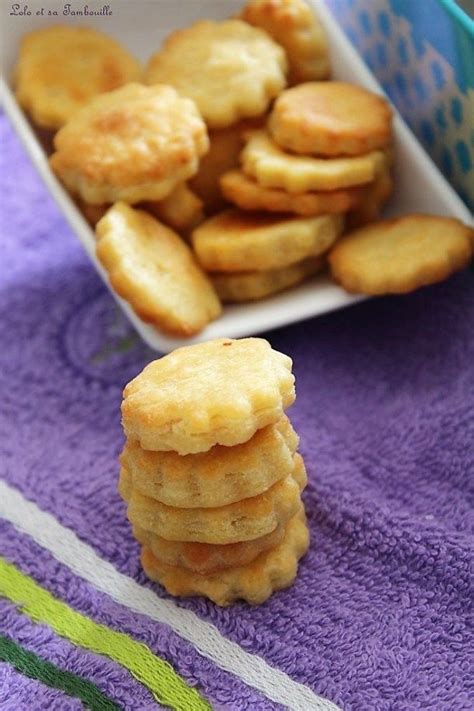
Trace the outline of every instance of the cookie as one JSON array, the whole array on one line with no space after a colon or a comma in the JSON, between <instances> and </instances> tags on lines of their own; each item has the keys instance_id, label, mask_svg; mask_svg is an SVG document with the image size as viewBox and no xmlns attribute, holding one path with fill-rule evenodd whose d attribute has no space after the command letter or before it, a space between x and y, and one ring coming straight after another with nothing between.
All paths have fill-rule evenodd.
<instances>
[{"instance_id":1,"label":"cookie","mask_svg":"<svg viewBox=\"0 0 474 711\"><path fill-rule=\"evenodd\" d=\"M268 123L268 129L275 142L282 148L299 154L331 157L344 155L359 156L384 147L390 143L392 138L391 123L392 112L387 101L383 97L358 86L342 82L309 82L289 89L281 94L275 102Z\"/></svg>"},{"instance_id":2,"label":"cookie","mask_svg":"<svg viewBox=\"0 0 474 711\"><path fill-rule=\"evenodd\" d=\"M217 445L206 452L181 456L174 452L153 452L142 449L136 441L127 441L120 458L121 464L130 474L134 488L140 493L168 505L183 508L197 508L218 507L260 494L282 478L290 474L294 466L293 459L299 440L287 417L283 416L277 423L258 430L250 440L234 447Z\"/></svg>"},{"instance_id":3,"label":"cookie","mask_svg":"<svg viewBox=\"0 0 474 711\"><path fill-rule=\"evenodd\" d=\"M169 541L138 526L133 526L133 535L141 544L149 548L159 563L169 566L177 566L202 575L211 574L231 568L239 567L249 563L262 553L271 549L280 544L284 537L286 525L281 523L271 533L253 540L221 545L202 543L173 541Z\"/></svg>"},{"instance_id":4,"label":"cookie","mask_svg":"<svg viewBox=\"0 0 474 711\"><path fill-rule=\"evenodd\" d=\"M88 223L93 227L103 218L110 206L109 204L100 204L94 205L87 203L80 198L75 196L74 200L78 208Z\"/></svg>"},{"instance_id":5,"label":"cookie","mask_svg":"<svg viewBox=\"0 0 474 711\"><path fill-rule=\"evenodd\" d=\"M142 549L141 561L144 570L148 577L164 586L168 593L177 596L189 596L200 595L208 598L218 605L226 606L239 599L245 600L251 604L259 604L265 601L274 591L289 587L296 577L298 561L309 548L309 534L303 513L293 518L288 524L282 542L270 551L262 553L249 564L219 572L213 575L201 575L176 566L169 566L159 562L147 546Z\"/></svg>"},{"instance_id":6,"label":"cookie","mask_svg":"<svg viewBox=\"0 0 474 711\"><path fill-rule=\"evenodd\" d=\"M199 332L221 313L220 302L208 278L201 270L189 248L178 235L144 211L137 210L123 203L116 203L96 225L96 255L106 270L111 284L115 291L128 302L140 317L164 332L179 336L189 336Z\"/></svg>"},{"instance_id":7,"label":"cookie","mask_svg":"<svg viewBox=\"0 0 474 711\"><path fill-rule=\"evenodd\" d=\"M388 200L392 194L394 185L393 180L388 170L383 170L380 175L376 177L372 184L367 185L363 200L347 214L347 225L349 229L353 229L362 226L371 222L378 218Z\"/></svg>"},{"instance_id":8,"label":"cookie","mask_svg":"<svg viewBox=\"0 0 474 711\"><path fill-rule=\"evenodd\" d=\"M341 233L343 228L343 217L339 215L327 215L316 217L287 216L245 212L234 209L220 213L201 224L192 234L191 239L198 260L207 271L238 272L248 270L256 271L276 269L290 265L312 256L317 256L327 251Z\"/></svg>"},{"instance_id":9,"label":"cookie","mask_svg":"<svg viewBox=\"0 0 474 711\"><path fill-rule=\"evenodd\" d=\"M221 191L220 178L223 173L239 165L239 156L244 144L243 133L248 130L260 128L265 122L266 116L256 118L244 120L226 128L213 130L209 132L210 149L200 160L198 172L190 181L191 188L203 202L206 214L211 215L222 209L228 204Z\"/></svg>"},{"instance_id":10,"label":"cookie","mask_svg":"<svg viewBox=\"0 0 474 711\"><path fill-rule=\"evenodd\" d=\"M241 154L241 163L244 172L253 178L262 186L280 188L290 193L303 193L307 191L332 191L368 183L373 180L387 160L383 151L373 151L364 155L338 158L318 158L291 154L284 151L263 131L258 131L251 134Z\"/></svg>"},{"instance_id":11,"label":"cookie","mask_svg":"<svg viewBox=\"0 0 474 711\"><path fill-rule=\"evenodd\" d=\"M260 429L281 419L284 411L295 399L294 378L291 372L292 362L288 356L273 350L268 342L261 338L219 339L178 349L164 357L151 363L125 387L122 408L122 420L126 436L139 442L144 449L163 451L173 450L182 455L207 451L216 444L232 446L246 442Z\"/></svg>"},{"instance_id":12,"label":"cookie","mask_svg":"<svg viewBox=\"0 0 474 711\"><path fill-rule=\"evenodd\" d=\"M139 203L138 207L148 212L162 222L184 236L204 219L203 203L189 188L186 183L181 183L166 197L161 201ZM77 197L75 200L78 207L90 225L94 227L112 205L104 204L91 205Z\"/></svg>"},{"instance_id":13,"label":"cookie","mask_svg":"<svg viewBox=\"0 0 474 711\"><path fill-rule=\"evenodd\" d=\"M168 506L141 494L135 490L129 473L122 466L119 483L119 493L128 503L127 515L131 523L170 541L187 541L214 544L227 544L255 539L271 533L278 525L287 521L298 511L300 504L300 492L304 489L307 480L304 464L300 454L295 454L294 459L295 465L292 473L274 484L271 488L255 497L245 499L222 507L210 508L180 508Z\"/></svg>"},{"instance_id":14,"label":"cookie","mask_svg":"<svg viewBox=\"0 0 474 711\"><path fill-rule=\"evenodd\" d=\"M288 80L290 84L296 84L313 80L327 79L330 74L330 64L328 43L325 32L318 19L303 0L249 0L242 11L240 17L248 23L262 28L285 49L289 66Z\"/></svg>"},{"instance_id":15,"label":"cookie","mask_svg":"<svg viewBox=\"0 0 474 711\"><path fill-rule=\"evenodd\" d=\"M225 173L220 179L220 183L223 196L229 201L244 210L293 213L305 216L313 216L342 213L355 208L364 201L366 194L365 186L328 191L309 191L298 193L290 193L280 188L265 187L260 184L240 170L232 170Z\"/></svg>"},{"instance_id":16,"label":"cookie","mask_svg":"<svg viewBox=\"0 0 474 711\"><path fill-rule=\"evenodd\" d=\"M182 183L175 188L167 197L160 201L143 203L143 208L148 211L159 220L179 233L185 235L191 230L195 228L204 218L203 203L201 199L190 189L186 183Z\"/></svg>"},{"instance_id":17,"label":"cookie","mask_svg":"<svg viewBox=\"0 0 474 711\"><path fill-rule=\"evenodd\" d=\"M153 84L162 82L173 86L182 95L194 100L206 122L210 128L220 128L234 124L243 118L257 116L265 112L272 99L279 94L286 84L285 74L288 67L284 50L263 31L239 20L229 20L222 22L202 20L187 28L175 31L166 39L161 49L150 59L146 72L146 83Z\"/></svg>"},{"instance_id":18,"label":"cookie","mask_svg":"<svg viewBox=\"0 0 474 711\"><path fill-rule=\"evenodd\" d=\"M159 85L147 87L129 83L120 89L97 97L77 112L55 136L54 143L56 152L49 159L53 170L71 192L79 195L85 202L93 204L112 203L122 200L129 203L160 200L197 171L199 159L208 149L208 139L206 127L194 103L190 100L179 96L173 88Z\"/></svg>"},{"instance_id":19,"label":"cookie","mask_svg":"<svg viewBox=\"0 0 474 711\"><path fill-rule=\"evenodd\" d=\"M34 31L22 37L18 63L15 69L16 96L19 103L30 115L37 125L53 129L59 129L93 98L100 94L114 90L130 82L139 81L142 71L140 63L118 43L106 35L91 28L56 25Z\"/></svg>"},{"instance_id":20,"label":"cookie","mask_svg":"<svg viewBox=\"0 0 474 711\"><path fill-rule=\"evenodd\" d=\"M334 248L328 257L333 276L347 291L372 295L409 292L419 287L441 281L468 264L472 255L472 248L470 240L473 230L455 219L431 215L413 214L398 218L375 222L349 233Z\"/></svg>"},{"instance_id":21,"label":"cookie","mask_svg":"<svg viewBox=\"0 0 474 711\"><path fill-rule=\"evenodd\" d=\"M303 281L310 276L321 271L325 265L325 260L321 257L313 257L284 268L264 271L225 273L214 273L209 276L218 295L223 303L236 303L257 300L282 291Z\"/></svg>"}]
</instances>

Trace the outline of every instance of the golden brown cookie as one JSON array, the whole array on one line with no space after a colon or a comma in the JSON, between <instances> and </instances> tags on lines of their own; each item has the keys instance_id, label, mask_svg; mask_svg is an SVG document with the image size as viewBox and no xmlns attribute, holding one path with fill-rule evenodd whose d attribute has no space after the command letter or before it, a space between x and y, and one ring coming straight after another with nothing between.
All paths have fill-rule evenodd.
<instances>
[{"instance_id":1,"label":"golden brown cookie","mask_svg":"<svg viewBox=\"0 0 474 711\"><path fill-rule=\"evenodd\" d=\"M143 204L143 209L147 210L159 220L181 234L187 235L189 231L195 228L204 218L203 203L201 199L190 189L186 183L182 183L175 188L170 194L161 201L151 202L147 202Z\"/></svg>"},{"instance_id":2,"label":"golden brown cookie","mask_svg":"<svg viewBox=\"0 0 474 711\"><path fill-rule=\"evenodd\" d=\"M167 197L159 201L138 203L138 207L148 212L162 222L184 236L204 219L203 203L189 188L185 182L175 188ZM112 205L106 204L91 205L76 197L75 201L87 221L94 227Z\"/></svg>"},{"instance_id":3,"label":"golden brown cookie","mask_svg":"<svg viewBox=\"0 0 474 711\"><path fill-rule=\"evenodd\" d=\"M325 260L321 257L313 257L289 266L278 269L263 271L227 273L213 273L209 274L214 287L222 302L227 303L236 303L257 300L282 291L303 281L307 278L321 271L325 265Z\"/></svg>"},{"instance_id":4,"label":"golden brown cookie","mask_svg":"<svg viewBox=\"0 0 474 711\"><path fill-rule=\"evenodd\" d=\"M294 84L314 80L327 79L330 73L330 63L328 43L325 32L318 19L303 0L249 0L242 10L241 19L251 24L262 28L285 49L289 66L289 83Z\"/></svg>"},{"instance_id":5,"label":"golden brown cookie","mask_svg":"<svg viewBox=\"0 0 474 711\"><path fill-rule=\"evenodd\" d=\"M386 164L387 158L383 151L373 151L362 156L354 156L335 158L319 158L290 154L282 149L263 131L256 131L249 135L246 145L241 154L241 160L243 171L254 179L262 186L280 188L290 193L303 193L307 191L332 191L364 184L371 182Z\"/></svg>"},{"instance_id":6,"label":"golden brown cookie","mask_svg":"<svg viewBox=\"0 0 474 711\"><path fill-rule=\"evenodd\" d=\"M112 203L122 200L129 203L160 200L167 196L173 189L197 171L199 159L208 149L208 140L206 127L193 102L178 95L172 87L158 85L147 87L136 84L128 84L120 89L97 97L77 112L56 135L54 141L56 152L50 157L50 165L69 190L91 204Z\"/></svg>"},{"instance_id":7,"label":"golden brown cookie","mask_svg":"<svg viewBox=\"0 0 474 711\"><path fill-rule=\"evenodd\" d=\"M391 125L392 111L384 98L358 86L342 82L310 82L288 89L279 96L274 105L268 123L268 129L275 142L282 148L299 154L331 157L344 155L359 156L388 145L392 140Z\"/></svg>"},{"instance_id":8,"label":"golden brown cookie","mask_svg":"<svg viewBox=\"0 0 474 711\"><path fill-rule=\"evenodd\" d=\"M219 128L231 125L243 118L257 116L265 112L272 99L279 94L286 84L285 74L288 67L284 50L263 31L239 20L229 20L222 22L202 20L187 28L175 31L167 38L159 51L151 57L146 72L146 83L151 84L162 82L174 86L180 94L194 100L209 127Z\"/></svg>"},{"instance_id":9,"label":"golden brown cookie","mask_svg":"<svg viewBox=\"0 0 474 711\"><path fill-rule=\"evenodd\" d=\"M262 553L250 563L244 566L221 571L213 575L201 575L176 566L168 566L158 561L147 546L142 549L141 561L147 576L163 585L170 594L178 596L203 595L219 605L226 606L240 598L252 604L261 604L275 591L290 586L296 577L298 561L309 548L309 534L303 513L299 513L288 523L283 541L273 549Z\"/></svg>"},{"instance_id":10,"label":"golden brown cookie","mask_svg":"<svg viewBox=\"0 0 474 711\"><path fill-rule=\"evenodd\" d=\"M162 564L181 567L187 570L204 575L212 574L230 568L239 567L249 563L262 553L275 547L284 539L286 525L281 523L271 533L253 540L221 545L191 542L169 541L137 526L133 526L133 535L141 544L149 548L157 560Z\"/></svg>"},{"instance_id":11,"label":"golden brown cookie","mask_svg":"<svg viewBox=\"0 0 474 711\"><path fill-rule=\"evenodd\" d=\"M110 206L109 204L102 204L92 205L83 201L81 198L76 196L74 199L78 208L84 217L93 228L97 223L106 213Z\"/></svg>"},{"instance_id":12,"label":"golden brown cookie","mask_svg":"<svg viewBox=\"0 0 474 711\"><path fill-rule=\"evenodd\" d=\"M204 452L217 444L233 446L247 441L260 429L281 419L284 411L295 399L294 378L291 372L292 362L288 356L273 350L268 342L261 338L219 339L178 349L164 357L151 363L125 387L122 408L122 420L126 436L138 440L144 449L163 451L173 450L181 455Z\"/></svg>"},{"instance_id":13,"label":"golden brown cookie","mask_svg":"<svg viewBox=\"0 0 474 711\"><path fill-rule=\"evenodd\" d=\"M174 452L155 452L142 449L136 441L127 441L120 458L122 466L129 472L135 489L140 493L168 505L183 508L202 508L224 506L230 503L258 495L269 488L280 479L290 474L294 466L293 459L299 440L287 417L283 416L278 422L258 430L249 441L230 447L217 445L206 452L182 456Z\"/></svg>"},{"instance_id":14,"label":"golden brown cookie","mask_svg":"<svg viewBox=\"0 0 474 711\"><path fill-rule=\"evenodd\" d=\"M128 471L123 467L120 472L119 493L128 503L127 515L131 523L171 541L189 541L213 544L227 544L255 539L272 532L279 524L288 520L297 512L300 504L300 493L306 485L307 478L303 460L299 454L295 454L293 472L277 482L269 489L256 496L232 503L222 507L208 508L181 508L168 506L141 494L134 488L132 479Z\"/></svg>"},{"instance_id":15,"label":"golden brown cookie","mask_svg":"<svg viewBox=\"0 0 474 711\"><path fill-rule=\"evenodd\" d=\"M220 213L201 224L192 234L191 238L197 258L206 270L217 272L239 272L247 270L257 271L281 268L295 263L312 256L318 256L326 251L342 232L344 221L341 215L327 215L316 217L287 216L245 212L234 209Z\"/></svg>"},{"instance_id":16,"label":"golden brown cookie","mask_svg":"<svg viewBox=\"0 0 474 711\"><path fill-rule=\"evenodd\" d=\"M330 191L310 191L298 193L291 193L279 188L264 187L240 170L232 170L225 173L221 178L220 183L223 195L232 203L244 210L294 213L304 216L313 216L342 213L355 208L364 201L366 194L365 186L355 187Z\"/></svg>"},{"instance_id":17,"label":"golden brown cookie","mask_svg":"<svg viewBox=\"0 0 474 711\"><path fill-rule=\"evenodd\" d=\"M367 184L364 197L360 204L351 210L347 216L347 225L349 229L354 229L374 221L378 218L393 192L394 183L389 170L384 170L375 179L372 184Z\"/></svg>"},{"instance_id":18,"label":"golden brown cookie","mask_svg":"<svg viewBox=\"0 0 474 711\"><path fill-rule=\"evenodd\" d=\"M211 215L224 208L228 204L221 191L219 182L222 174L239 164L239 156L244 144L243 133L251 129L257 129L264 125L267 116L263 116L253 119L246 119L226 128L213 130L209 132L210 147L208 152L201 158L198 171L190 181L190 185L193 190L203 201L206 214Z\"/></svg>"},{"instance_id":19,"label":"golden brown cookie","mask_svg":"<svg viewBox=\"0 0 474 711\"><path fill-rule=\"evenodd\" d=\"M394 293L406 293L422 286L440 281L467 265L472 255L470 236L473 230L455 219L431 215L414 214L399 218L378 221L349 233L334 248L328 256L333 276L347 291L372 295Z\"/></svg>"},{"instance_id":20,"label":"golden brown cookie","mask_svg":"<svg viewBox=\"0 0 474 711\"><path fill-rule=\"evenodd\" d=\"M116 203L96 225L96 255L107 271L111 284L117 293L127 300L140 317L165 332L180 336L188 336L198 332L221 313L220 302L209 280L196 262L190 249L177 234L145 212L131 207L123 203Z\"/></svg>"},{"instance_id":21,"label":"golden brown cookie","mask_svg":"<svg viewBox=\"0 0 474 711\"><path fill-rule=\"evenodd\" d=\"M64 125L76 112L97 95L117 89L127 83L139 80L142 72L140 64L118 43L106 35L92 28L55 25L31 32L22 38L18 63L15 69L16 95L19 103L39 126L56 129Z\"/></svg>"}]
</instances>

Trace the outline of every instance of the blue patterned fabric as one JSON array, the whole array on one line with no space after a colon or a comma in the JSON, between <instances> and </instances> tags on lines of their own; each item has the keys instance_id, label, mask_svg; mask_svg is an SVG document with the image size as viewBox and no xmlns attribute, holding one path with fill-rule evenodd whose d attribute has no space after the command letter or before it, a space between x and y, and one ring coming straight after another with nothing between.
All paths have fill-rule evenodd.
<instances>
[{"instance_id":1,"label":"blue patterned fabric","mask_svg":"<svg viewBox=\"0 0 474 711\"><path fill-rule=\"evenodd\" d=\"M474 22L451 0L325 0L387 93L445 176L468 205L474 209Z\"/></svg>"}]
</instances>

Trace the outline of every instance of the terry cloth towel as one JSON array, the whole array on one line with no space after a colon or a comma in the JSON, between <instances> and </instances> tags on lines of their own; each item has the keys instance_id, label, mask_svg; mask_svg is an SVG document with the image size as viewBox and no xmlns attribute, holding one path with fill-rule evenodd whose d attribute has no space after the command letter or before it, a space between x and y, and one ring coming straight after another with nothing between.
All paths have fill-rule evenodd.
<instances>
[{"instance_id":1,"label":"terry cloth towel","mask_svg":"<svg viewBox=\"0 0 474 711\"><path fill-rule=\"evenodd\" d=\"M294 585L256 608L243 603L224 610L203 599L174 600L144 576L123 504L117 493L118 455L123 443L119 411L122 388L155 355L142 344L117 309L78 242L44 188L6 120L1 119L2 244L0 298L0 425L0 593L3 597L0 618L0 709L77 709L86 701L94 708L154 709L161 703L188 710L212 707L234 711L263 709L428 710L473 709L472 566L474 440L474 281L470 269L444 283L408 296L370 300L347 309L266 334L273 346L294 358L298 397L290 413L299 434L310 481L304 496L313 541Z\"/></svg>"}]
</instances>

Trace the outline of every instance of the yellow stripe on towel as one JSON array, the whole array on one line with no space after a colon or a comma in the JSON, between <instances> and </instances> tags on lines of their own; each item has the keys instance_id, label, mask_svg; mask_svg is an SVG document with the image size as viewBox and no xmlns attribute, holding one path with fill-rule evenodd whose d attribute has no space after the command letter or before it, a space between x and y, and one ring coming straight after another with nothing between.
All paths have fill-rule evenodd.
<instances>
[{"instance_id":1,"label":"yellow stripe on towel","mask_svg":"<svg viewBox=\"0 0 474 711\"><path fill-rule=\"evenodd\" d=\"M180 711L209 711L210 705L176 673L168 662L159 658L145 645L122 633L110 629L77 612L36 583L32 578L24 574L13 565L0 558L0 595L9 599L35 622L47 624L59 635L68 639L75 644L89 650L106 656L128 669L133 676L150 690L158 702Z\"/></svg>"}]
</instances>

